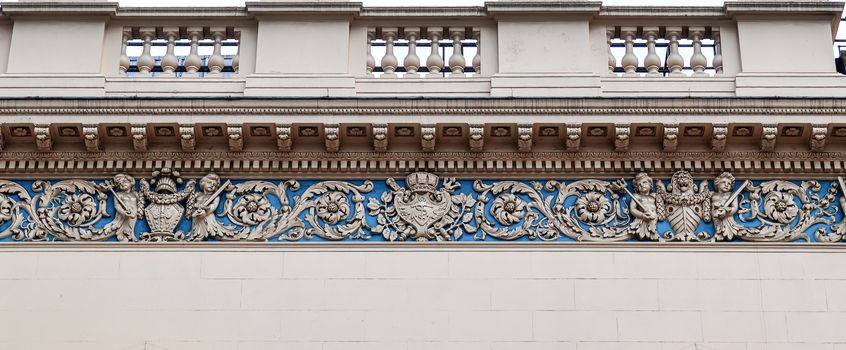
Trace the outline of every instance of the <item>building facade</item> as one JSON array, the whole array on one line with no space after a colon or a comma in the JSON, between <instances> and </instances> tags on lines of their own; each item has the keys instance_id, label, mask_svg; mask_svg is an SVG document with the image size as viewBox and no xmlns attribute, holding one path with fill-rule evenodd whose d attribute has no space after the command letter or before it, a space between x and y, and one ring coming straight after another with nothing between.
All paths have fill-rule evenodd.
<instances>
[{"instance_id":1,"label":"building facade","mask_svg":"<svg viewBox=\"0 0 846 350\"><path fill-rule=\"evenodd\" d=\"M326 349L720 349L846 349L845 255L846 79L836 72L832 50L844 3L823 1L726 1L723 6L621 7L594 1L498 1L479 7L368 7L345 1L248 2L244 7L178 8L131 8L108 2L26 1L0 4L0 349Z\"/></svg>"}]
</instances>

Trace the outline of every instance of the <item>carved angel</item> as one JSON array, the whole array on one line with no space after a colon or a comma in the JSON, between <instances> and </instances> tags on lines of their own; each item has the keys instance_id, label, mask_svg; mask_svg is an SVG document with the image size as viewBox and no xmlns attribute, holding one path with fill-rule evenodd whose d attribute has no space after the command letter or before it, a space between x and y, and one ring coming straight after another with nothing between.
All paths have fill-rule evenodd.
<instances>
[{"instance_id":1,"label":"carved angel","mask_svg":"<svg viewBox=\"0 0 846 350\"><path fill-rule=\"evenodd\" d=\"M731 240L744 234L747 229L735 221L734 217L739 209L739 202L738 198L739 194L746 186L749 182L744 182L735 192L731 192L735 185L735 177L728 172L724 172L715 178L713 182L716 192L711 194L711 215L715 228L715 240Z\"/></svg>"},{"instance_id":2,"label":"carved angel","mask_svg":"<svg viewBox=\"0 0 846 350\"><path fill-rule=\"evenodd\" d=\"M655 194L651 193L653 188L653 180L645 173L640 173L635 176L633 186L636 192L630 194L631 200L629 204L629 211L633 218L634 218L629 226L629 233L635 236L642 240L658 240L658 234L656 225L658 217Z\"/></svg>"},{"instance_id":3,"label":"carved angel","mask_svg":"<svg viewBox=\"0 0 846 350\"><path fill-rule=\"evenodd\" d=\"M144 200L143 196L134 190L136 181L132 176L125 174L118 174L110 181L103 185L104 189L112 192L114 199L114 204L116 211L116 215L114 219L102 229L103 233L116 236L118 240L124 242L137 240L134 231L138 219L143 218Z\"/></svg>"},{"instance_id":4,"label":"carved angel","mask_svg":"<svg viewBox=\"0 0 846 350\"><path fill-rule=\"evenodd\" d=\"M192 221L192 228L189 240L194 241L201 241L210 238L215 238L225 240L237 239L240 232L233 227L227 226L221 223L216 219L215 212L219 206L221 193L230 185L229 181L223 185L220 184L220 178L217 174L211 173L202 178L199 182L200 192L196 192L192 193L188 200L186 214Z\"/></svg>"}]
</instances>

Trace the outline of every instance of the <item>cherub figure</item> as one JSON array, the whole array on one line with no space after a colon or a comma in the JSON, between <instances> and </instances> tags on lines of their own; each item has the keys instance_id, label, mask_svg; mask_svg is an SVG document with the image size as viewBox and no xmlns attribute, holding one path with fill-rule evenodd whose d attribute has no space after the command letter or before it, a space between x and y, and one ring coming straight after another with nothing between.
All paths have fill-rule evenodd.
<instances>
[{"instance_id":1,"label":"cherub figure","mask_svg":"<svg viewBox=\"0 0 846 350\"><path fill-rule=\"evenodd\" d=\"M113 193L116 214L115 218L102 229L103 233L110 236L115 235L120 242L136 241L137 239L134 233L136 224L139 218L143 218L144 199L142 195L135 191L135 180L132 176L125 174L118 174L103 186Z\"/></svg>"},{"instance_id":2,"label":"cherub figure","mask_svg":"<svg viewBox=\"0 0 846 350\"><path fill-rule=\"evenodd\" d=\"M629 212L634 218L629 227L629 233L637 237L642 240L659 240L656 224L658 218L655 195L652 193L653 185L653 180L645 173L638 173L634 180L633 185L635 192L630 194Z\"/></svg>"},{"instance_id":3,"label":"cherub figure","mask_svg":"<svg viewBox=\"0 0 846 350\"><path fill-rule=\"evenodd\" d=\"M727 172L723 172L713 180L714 185L716 192L711 194L711 215L715 228L715 240L733 240L739 233L744 228L734 220L734 216L737 212L739 208L738 199L732 191L735 185L735 177L731 174Z\"/></svg>"},{"instance_id":4,"label":"cherub figure","mask_svg":"<svg viewBox=\"0 0 846 350\"><path fill-rule=\"evenodd\" d=\"M192 193L188 200L188 204L186 212L187 217L192 220L192 228L189 240L194 241L199 241L211 238L215 238L223 240L228 240L237 239L239 232L234 227L230 227L222 224L215 218L215 212L219 205L220 199L220 195L225 188L229 186L228 182L222 186L220 183L220 178L217 174L211 173L202 178L199 182L200 192Z\"/></svg>"}]
</instances>

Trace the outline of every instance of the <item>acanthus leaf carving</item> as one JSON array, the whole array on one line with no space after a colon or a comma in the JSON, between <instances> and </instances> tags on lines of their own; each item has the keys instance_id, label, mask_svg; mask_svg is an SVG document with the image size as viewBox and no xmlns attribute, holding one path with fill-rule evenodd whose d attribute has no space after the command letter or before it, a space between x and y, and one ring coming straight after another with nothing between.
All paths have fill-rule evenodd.
<instances>
[{"instance_id":1,"label":"acanthus leaf carving","mask_svg":"<svg viewBox=\"0 0 846 350\"><path fill-rule=\"evenodd\" d=\"M309 181L229 180L211 172L197 180L187 180L175 169L162 168L143 180L122 173L104 181L77 180L19 182L0 180L0 239L35 241L55 240L70 241L244 241L357 240L412 241L503 240L578 241L694 241L717 242L735 241L770 242L812 241L829 243L846 241L846 226L842 211L846 206L843 180L738 180L728 172L711 179L697 180L688 171L678 171L668 180L655 180L645 173L638 174L631 180L576 179L571 181L459 180L424 172L411 173L404 180L364 181Z\"/></svg>"}]
</instances>

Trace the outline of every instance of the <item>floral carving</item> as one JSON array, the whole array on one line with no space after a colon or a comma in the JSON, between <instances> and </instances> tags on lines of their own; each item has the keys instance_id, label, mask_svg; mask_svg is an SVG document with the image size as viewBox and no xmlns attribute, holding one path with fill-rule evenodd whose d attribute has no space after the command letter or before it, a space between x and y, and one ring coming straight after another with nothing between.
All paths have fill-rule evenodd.
<instances>
[{"instance_id":1,"label":"floral carving","mask_svg":"<svg viewBox=\"0 0 846 350\"><path fill-rule=\"evenodd\" d=\"M274 240L297 241L318 238L324 240L367 240L376 236L388 241L506 240L581 241L795 241L840 242L846 240L844 180L768 181L737 180L727 172L712 179L696 180L687 171L678 171L668 180L653 179L646 173L637 174L632 180L518 181L477 180L469 183L424 172L410 174L403 182L391 178L383 182L383 189L373 194L374 182L323 181L302 183L292 180L278 182L229 180L210 173L197 180L183 180L178 171L164 168L153 173L152 179L136 179L123 173L104 181L73 180L55 181L35 181L27 188L13 181L0 180L0 239L83 241L265 241ZM135 232L141 227L148 227L150 232Z\"/></svg>"},{"instance_id":2,"label":"floral carving","mask_svg":"<svg viewBox=\"0 0 846 350\"><path fill-rule=\"evenodd\" d=\"M577 199L576 204L576 214L580 220L588 223L595 224L600 223L605 221L611 209L611 204L609 200L602 195L604 194L597 192L590 192Z\"/></svg>"},{"instance_id":3,"label":"floral carving","mask_svg":"<svg viewBox=\"0 0 846 350\"><path fill-rule=\"evenodd\" d=\"M525 201L512 194L504 194L497 197L494 201L490 209L491 215L504 225L512 225L522 220L525 215L526 205Z\"/></svg>"},{"instance_id":4,"label":"floral carving","mask_svg":"<svg viewBox=\"0 0 846 350\"><path fill-rule=\"evenodd\" d=\"M261 194L255 193L251 193L241 197L238 201L236 201L232 210L232 214L237 218L237 222L244 226L250 226L255 225L268 219L272 216L273 212L270 202L266 197Z\"/></svg>"},{"instance_id":5,"label":"floral carving","mask_svg":"<svg viewBox=\"0 0 846 350\"><path fill-rule=\"evenodd\" d=\"M67 196L60 206L58 213L58 218L76 227L82 226L95 215L96 209L94 198L87 194L83 193L81 194L74 194Z\"/></svg>"},{"instance_id":6,"label":"floral carving","mask_svg":"<svg viewBox=\"0 0 846 350\"><path fill-rule=\"evenodd\" d=\"M318 198L317 205L317 216L328 224L331 225L337 224L340 220L348 215L350 208L347 197L342 192L330 192Z\"/></svg>"},{"instance_id":7,"label":"floral carving","mask_svg":"<svg viewBox=\"0 0 846 350\"><path fill-rule=\"evenodd\" d=\"M792 194L781 192L772 192L766 195L764 204L765 206L765 212L768 218L782 224L788 224L796 218L799 212L799 209L795 202L795 198Z\"/></svg>"}]
</instances>

